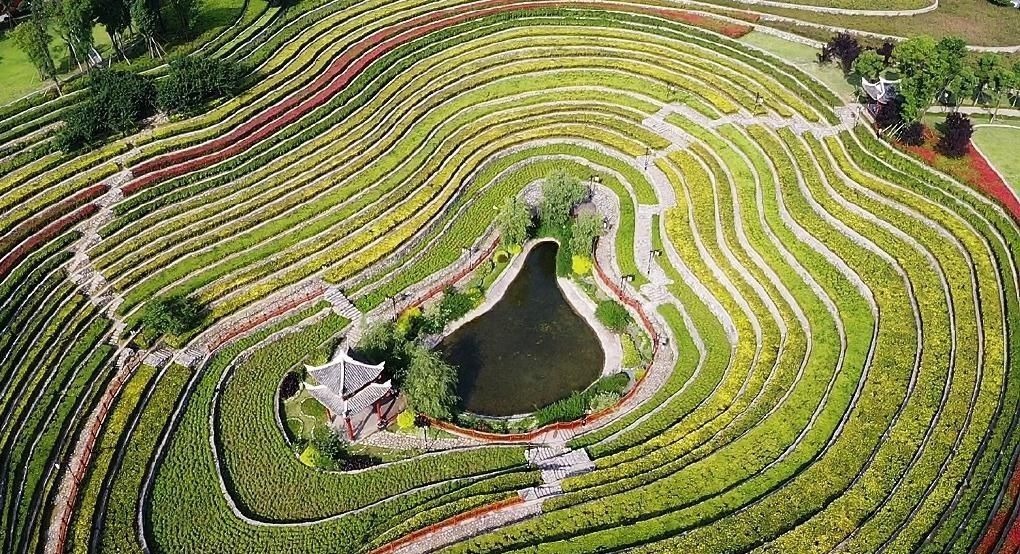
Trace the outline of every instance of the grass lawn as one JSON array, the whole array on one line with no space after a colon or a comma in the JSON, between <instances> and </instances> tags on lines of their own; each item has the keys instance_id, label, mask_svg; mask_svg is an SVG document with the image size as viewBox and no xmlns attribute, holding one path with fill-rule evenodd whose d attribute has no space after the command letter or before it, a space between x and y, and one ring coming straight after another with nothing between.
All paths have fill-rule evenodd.
<instances>
[{"instance_id":1,"label":"grass lawn","mask_svg":"<svg viewBox=\"0 0 1020 554\"><path fill-rule=\"evenodd\" d=\"M789 62L830 87L841 97L847 100L852 100L854 96L854 85L848 81L840 69L834 64L820 64L815 60L819 50L810 46L759 32L752 32L738 40L749 45L754 46L771 53Z\"/></svg>"},{"instance_id":2,"label":"grass lawn","mask_svg":"<svg viewBox=\"0 0 1020 554\"><path fill-rule=\"evenodd\" d=\"M295 440L301 440L310 441L317 436L321 438L329 434L326 418L326 408L303 389L293 397L284 401L284 417L288 429Z\"/></svg>"},{"instance_id":3,"label":"grass lawn","mask_svg":"<svg viewBox=\"0 0 1020 554\"><path fill-rule=\"evenodd\" d=\"M972 140L995 168L1001 173L1015 194L1020 195L1020 122L1008 122L1002 124L1010 126L979 126L974 133Z\"/></svg>"},{"instance_id":4,"label":"grass lawn","mask_svg":"<svg viewBox=\"0 0 1020 554\"><path fill-rule=\"evenodd\" d=\"M802 9L776 8L758 5L751 6L735 0L707 0L712 3L738 9L785 16L803 21L888 35L901 36L931 35L937 38L948 35L960 36L972 45L1009 46L1020 43L1020 10L1009 7L997 6L986 0L940 0L939 7L933 12L907 17L869 16L851 16L810 12ZM805 27L797 27L786 23L768 22L769 26L791 31L812 38L824 40L831 36L831 32ZM895 9L886 3L879 5L871 4L866 7L873 9Z\"/></svg>"},{"instance_id":5,"label":"grass lawn","mask_svg":"<svg viewBox=\"0 0 1020 554\"><path fill-rule=\"evenodd\" d=\"M0 72L3 76L0 86L0 105L8 104L38 89L49 82L44 83L27 57L14 43L6 31L0 37ZM50 51L60 75L65 76L71 72L77 70L77 66L72 59L64 43L57 38L56 33L51 30L50 34L53 39L49 46ZM112 54L111 40L102 27L97 25L92 29L96 48L105 59Z\"/></svg>"},{"instance_id":6,"label":"grass lawn","mask_svg":"<svg viewBox=\"0 0 1020 554\"><path fill-rule=\"evenodd\" d=\"M7 35L6 30L0 36L0 74L4 75L0 83L0 105L5 105L31 93L45 85L27 57ZM198 37L195 42L203 42L211 38L223 28L231 24L237 17L243 5L243 0L206 0L202 4L194 25L193 37ZM53 39L50 45L50 50L60 75L64 77L77 70L77 66L71 58L65 45L51 28L50 34ZM97 25L92 29L96 48L106 60L114 54L110 39L102 26ZM164 14L164 19L170 28L171 34L176 32L176 20L170 12ZM252 6L252 10L262 10L265 6L265 0L256 0ZM191 40L167 47L172 52L174 46L191 44Z\"/></svg>"}]
</instances>

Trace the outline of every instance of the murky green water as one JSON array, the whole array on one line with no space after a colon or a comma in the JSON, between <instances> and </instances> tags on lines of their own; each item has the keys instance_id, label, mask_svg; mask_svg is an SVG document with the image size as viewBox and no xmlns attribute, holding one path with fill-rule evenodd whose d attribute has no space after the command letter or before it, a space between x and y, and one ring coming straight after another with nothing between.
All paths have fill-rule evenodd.
<instances>
[{"instance_id":1,"label":"murky green water","mask_svg":"<svg viewBox=\"0 0 1020 554\"><path fill-rule=\"evenodd\" d=\"M462 326L440 344L439 348L451 363L459 368L460 378L458 393L465 409L478 414L501 416L530 412L585 388L598 378L604 363L604 354L593 330L569 305L556 284L556 243L544 241L530 251L521 271L508 288L502 299L488 312Z\"/></svg>"}]
</instances>

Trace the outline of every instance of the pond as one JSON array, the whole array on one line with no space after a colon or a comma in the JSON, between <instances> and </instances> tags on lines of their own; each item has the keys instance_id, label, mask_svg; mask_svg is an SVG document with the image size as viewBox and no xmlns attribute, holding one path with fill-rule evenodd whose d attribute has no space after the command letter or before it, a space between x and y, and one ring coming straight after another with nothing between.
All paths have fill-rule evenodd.
<instances>
[{"instance_id":1,"label":"pond","mask_svg":"<svg viewBox=\"0 0 1020 554\"><path fill-rule=\"evenodd\" d=\"M509 285L503 296L491 309L457 329L440 343L439 348L459 370L458 393L466 410L480 415L505 416L530 412L586 388L600 376L604 363L604 354L596 333L568 303L556 282L556 242L546 241L538 244L529 252L520 272Z\"/></svg>"}]
</instances>

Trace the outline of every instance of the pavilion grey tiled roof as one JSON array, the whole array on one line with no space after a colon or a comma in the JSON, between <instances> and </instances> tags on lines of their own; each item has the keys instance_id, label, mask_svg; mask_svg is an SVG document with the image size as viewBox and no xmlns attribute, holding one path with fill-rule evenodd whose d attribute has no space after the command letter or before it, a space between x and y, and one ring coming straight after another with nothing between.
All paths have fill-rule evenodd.
<instances>
[{"instance_id":1,"label":"pavilion grey tiled roof","mask_svg":"<svg viewBox=\"0 0 1020 554\"><path fill-rule=\"evenodd\" d=\"M341 417L360 412L370 406L375 402L385 396L392 386L390 380L383 383L372 383L356 393L350 398L345 399L335 393L327 387L322 385L311 385L306 387L307 392L326 407L333 414Z\"/></svg>"},{"instance_id":2,"label":"pavilion grey tiled roof","mask_svg":"<svg viewBox=\"0 0 1020 554\"><path fill-rule=\"evenodd\" d=\"M376 380L383 371L384 363L376 365L371 365L360 362L351 358L345 347L338 352L332 361L318 367L305 366L309 374L321 385L327 388L335 394L349 399L370 383Z\"/></svg>"}]
</instances>

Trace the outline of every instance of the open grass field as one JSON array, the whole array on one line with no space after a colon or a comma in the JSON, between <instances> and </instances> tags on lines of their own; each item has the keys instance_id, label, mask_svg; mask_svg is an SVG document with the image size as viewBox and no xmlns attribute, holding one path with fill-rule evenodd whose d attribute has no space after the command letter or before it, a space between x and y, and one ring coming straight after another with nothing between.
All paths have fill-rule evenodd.
<instances>
[{"instance_id":1,"label":"open grass field","mask_svg":"<svg viewBox=\"0 0 1020 554\"><path fill-rule=\"evenodd\" d=\"M1018 145L1020 145L1020 124L1013 124L1005 121L996 125L981 125L975 130L973 141L992 164L1003 176L1016 194L1020 197L1020 155L1018 155Z\"/></svg>"},{"instance_id":2,"label":"open grass field","mask_svg":"<svg viewBox=\"0 0 1020 554\"><path fill-rule=\"evenodd\" d=\"M1020 368L1019 205L942 176L876 138L845 106L850 84L813 62L809 48L748 32L751 28L658 2L400 0L322 1L278 11L248 5L239 24L207 34L202 55L245 62L254 72L248 89L194 117L173 119L83 153L49 152L56 120L76 99L41 98L0 125L0 337L0 552L94 552L597 553L1016 552L1020 547ZM605 292L630 305L657 347L640 385L615 408L521 441L457 443L452 433L430 437L448 451L362 445L351 450L385 462L359 471L323 471L303 462L287 439L287 428L307 437L323 413L303 395L278 408L280 381L371 321L388 319L480 266L466 281L485 280L496 208L558 169L591 184L609 223L593 257ZM136 338L147 306L175 294L209 306L197 330L150 343ZM993 159L1008 156L1011 129L977 137ZM585 460L584 469L566 475L546 462L563 454Z\"/></svg>"},{"instance_id":3,"label":"open grass field","mask_svg":"<svg viewBox=\"0 0 1020 554\"><path fill-rule=\"evenodd\" d=\"M0 72L3 76L3 83L0 87L0 105L8 104L51 83L42 81L38 73L24 52L20 50L6 32L1 32L0 37ZM72 72L77 72L77 67L66 46L56 38L55 34L51 30L52 41L49 48L58 72L62 79ZM93 35L96 49L105 58L109 57L113 52L109 37L98 24L93 30Z\"/></svg>"},{"instance_id":4,"label":"open grass field","mask_svg":"<svg viewBox=\"0 0 1020 554\"><path fill-rule=\"evenodd\" d=\"M910 16L866 15L850 15L813 12L807 9L753 5L734 0L706 0L711 4L790 18L804 22L899 37L930 35L937 37L952 35L964 38L969 44L985 46L1017 46L1020 42L1020 10L996 5L986 0L940 0L938 8L931 12ZM827 40L833 32L786 23L768 23L769 25L820 40ZM902 9L883 5L871 4L867 6L856 6L865 9Z\"/></svg>"}]
</instances>

